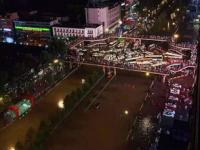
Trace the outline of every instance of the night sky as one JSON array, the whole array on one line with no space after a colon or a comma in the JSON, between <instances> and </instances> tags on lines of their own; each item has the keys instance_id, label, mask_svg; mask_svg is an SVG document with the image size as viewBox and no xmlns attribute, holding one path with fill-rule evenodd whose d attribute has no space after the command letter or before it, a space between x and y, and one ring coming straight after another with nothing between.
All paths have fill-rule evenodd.
<instances>
[{"instance_id":1,"label":"night sky","mask_svg":"<svg viewBox=\"0 0 200 150\"><path fill-rule=\"evenodd\" d=\"M88 0L0 0L4 2L4 8L7 10L11 10L9 11L16 10L21 10L32 9L47 10L54 11L59 10L63 10L67 9L67 6L72 5L78 5L83 6L87 4ZM113 1L118 1L116 0L110 0ZM2 6L2 5L0 6L1 8Z\"/></svg>"}]
</instances>

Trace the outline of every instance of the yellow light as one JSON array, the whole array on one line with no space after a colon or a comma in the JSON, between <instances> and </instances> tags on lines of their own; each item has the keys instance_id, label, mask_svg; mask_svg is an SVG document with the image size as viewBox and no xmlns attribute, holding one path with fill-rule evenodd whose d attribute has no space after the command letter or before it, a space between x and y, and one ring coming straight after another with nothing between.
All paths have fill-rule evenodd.
<instances>
[{"instance_id":1,"label":"yellow light","mask_svg":"<svg viewBox=\"0 0 200 150\"><path fill-rule=\"evenodd\" d=\"M120 26L122 23L122 21L120 19L119 22Z\"/></svg>"},{"instance_id":2,"label":"yellow light","mask_svg":"<svg viewBox=\"0 0 200 150\"><path fill-rule=\"evenodd\" d=\"M60 60L56 59L53 61L55 64L59 62L59 61Z\"/></svg>"},{"instance_id":3,"label":"yellow light","mask_svg":"<svg viewBox=\"0 0 200 150\"><path fill-rule=\"evenodd\" d=\"M81 79L81 83L84 84L86 83L86 80L85 79Z\"/></svg>"},{"instance_id":4,"label":"yellow light","mask_svg":"<svg viewBox=\"0 0 200 150\"><path fill-rule=\"evenodd\" d=\"M125 110L124 113L126 115L130 114L129 113L128 110Z\"/></svg>"},{"instance_id":5,"label":"yellow light","mask_svg":"<svg viewBox=\"0 0 200 150\"><path fill-rule=\"evenodd\" d=\"M150 76L150 73L148 72L145 73L146 76Z\"/></svg>"},{"instance_id":6,"label":"yellow light","mask_svg":"<svg viewBox=\"0 0 200 150\"><path fill-rule=\"evenodd\" d=\"M176 25L174 21L172 24L172 25Z\"/></svg>"},{"instance_id":7,"label":"yellow light","mask_svg":"<svg viewBox=\"0 0 200 150\"><path fill-rule=\"evenodd\" d=\"M176 39L179 38L179 34L174 34L174 38Z\"/></svg>"},{"instance_id":8,"label":"yellow light","mask_svg":"<svg viewBox=\"0 0 200 150\"><path fill-rule=\"evenodd\" d=\"M64 101L62 99L58 101L58 104L57 104L60 109L64 109Z\"/></svg>"},{"instance_id":9,"label":"yellow light","mask_svg":"<svg viewBox=\"0 0 200 150\"><path fill-rule=\"evenodd\" d=\"M16 149L12 146L7 149L9 150L14 150Z\"/></svg>"},{"instance_id":10,"label":"yellow light","mask_svg":"<svg viewBox=\"0 0 200 150\"><path fill-rule=\"evenodd\" d=\"M0 101L3 101L3 97L0 97Z\"/></svg>"}]
</instances>

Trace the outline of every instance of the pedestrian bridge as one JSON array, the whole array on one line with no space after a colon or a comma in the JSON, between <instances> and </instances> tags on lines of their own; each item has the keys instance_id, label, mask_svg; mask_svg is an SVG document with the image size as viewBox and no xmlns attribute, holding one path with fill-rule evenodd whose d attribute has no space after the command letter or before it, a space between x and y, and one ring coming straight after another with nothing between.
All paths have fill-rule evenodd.
<instances>
[{"instance_id":1,"label":"pedestrian bridge","mask_svg":"<svg viewBox=\"0 0 200 150\"><path fill-rule=\"evenodd\" d=\"M120 70L131 71L136 72L147 73L152 74L165 76L170 74L166 71L164 73L164 71L162 72L150 70L140 69L122 67L107 65L97 64L93 63L81 62L74 62L72 63L76 63L80 65L93 66L105 68L115 69Z\"/></svg>"},{"instance_id":2,"label":"pedestrian bridge","mask_svg":"<svg viewBox=\"0 0 200 150\"><path fill-rule=\"evenodd\" d=\"M168 42L171 48L172 49L177 50L181 52L185 50L190 50L194 49L195 46L191 47L191 44L186 45L176 44L174 42L173 43L169 37L157 37L153 38L150 36L140 36L136 37L132 36L125 36L119 37L115 36L111 36L109 37L100 38L92 39L80 39L75 43L70 46L72 49L76 48L76 46L84 42L101 42L112 39L127 39L132 40L147 41L164 42Z\"/></svg>"}]
</instances>

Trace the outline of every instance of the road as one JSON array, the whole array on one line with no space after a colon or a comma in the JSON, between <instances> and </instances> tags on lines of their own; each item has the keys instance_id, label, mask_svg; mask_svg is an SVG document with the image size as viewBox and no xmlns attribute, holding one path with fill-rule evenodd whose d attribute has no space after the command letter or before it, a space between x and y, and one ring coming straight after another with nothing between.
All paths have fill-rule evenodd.
<instances>
[{"instance_id":1,"label":"road","mask_svg":"<svg viewBox=\"0 0 200 150\"><path fill-rule=\"evenodd\" d=\"M94 97L102 88L96 88L81 104L71 115L68 119L66 119L63 123L46 141L46 150L124 150L127 144L126 139L129 130L131 125L137 114L142 104L145 97L145 94L152 80L143 74L137 75L140 73L126 73L122 72L116 76L110 84L105 90L102 95L97 98L97 100L91 107L87 112L86 109L89 101L91 101ZM98 110L96 107L96 103L100 103L100 107ZM126 110L129 112L127 116L124 112ZM101 82L99 86L103 87ZM105 85L105 81L103 81Z\"/></svg>"},{"instance_id":2,"label":"road","mask_svg":"<svg viewBox=\"0 0 200 150\"><path fill-rule=\"evenodd\" d=\"M74 90L81 86L81 79L85 77L91 73L94 68L91 68L86 70L82 68L81 68L70 76L64 80L59 84L50 92L42 97L41 96L41 100L38 105L34 106L36 107L30 111L25 117L21 119L16 121L5 129L0 130L0 145L1 145L0 149L3 150L7 150L9 146L14 146L17 141L23 142L27 131L30 127L37 129L41 121L47 119L55 114L58 110L57 104L60 99L63 99L66 94L69 94Z\"/></svg>"}]
</instances>

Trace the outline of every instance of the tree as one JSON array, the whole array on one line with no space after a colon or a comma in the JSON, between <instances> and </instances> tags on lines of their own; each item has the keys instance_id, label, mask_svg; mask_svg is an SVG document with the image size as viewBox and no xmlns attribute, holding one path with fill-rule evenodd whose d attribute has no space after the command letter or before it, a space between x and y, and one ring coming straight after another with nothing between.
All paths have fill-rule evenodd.
<instances>
[{"instance_id":1,"label":"tree","mask_svg":"<svg viewBox=\"0 0 200 150\"><path fill-rule=\"evenodd\" d=\"M51 54L52 52L52 54L57 56L61 56L66 53L67 48L63 40L57 39L54 38L50 43L49 50Z\"/></svg>"},{"instance_id":2,"label":"tree","mask_svg":"<svg viewBox=\"0 0 200 150\"><path fill-rule=\"evenodd\" d=\"M42 51L40 57L42 61L42 62L46 63L51 61L53 58L53 56L49 53L47 52L49 51Z\"/></svg>"}]
</instances>

